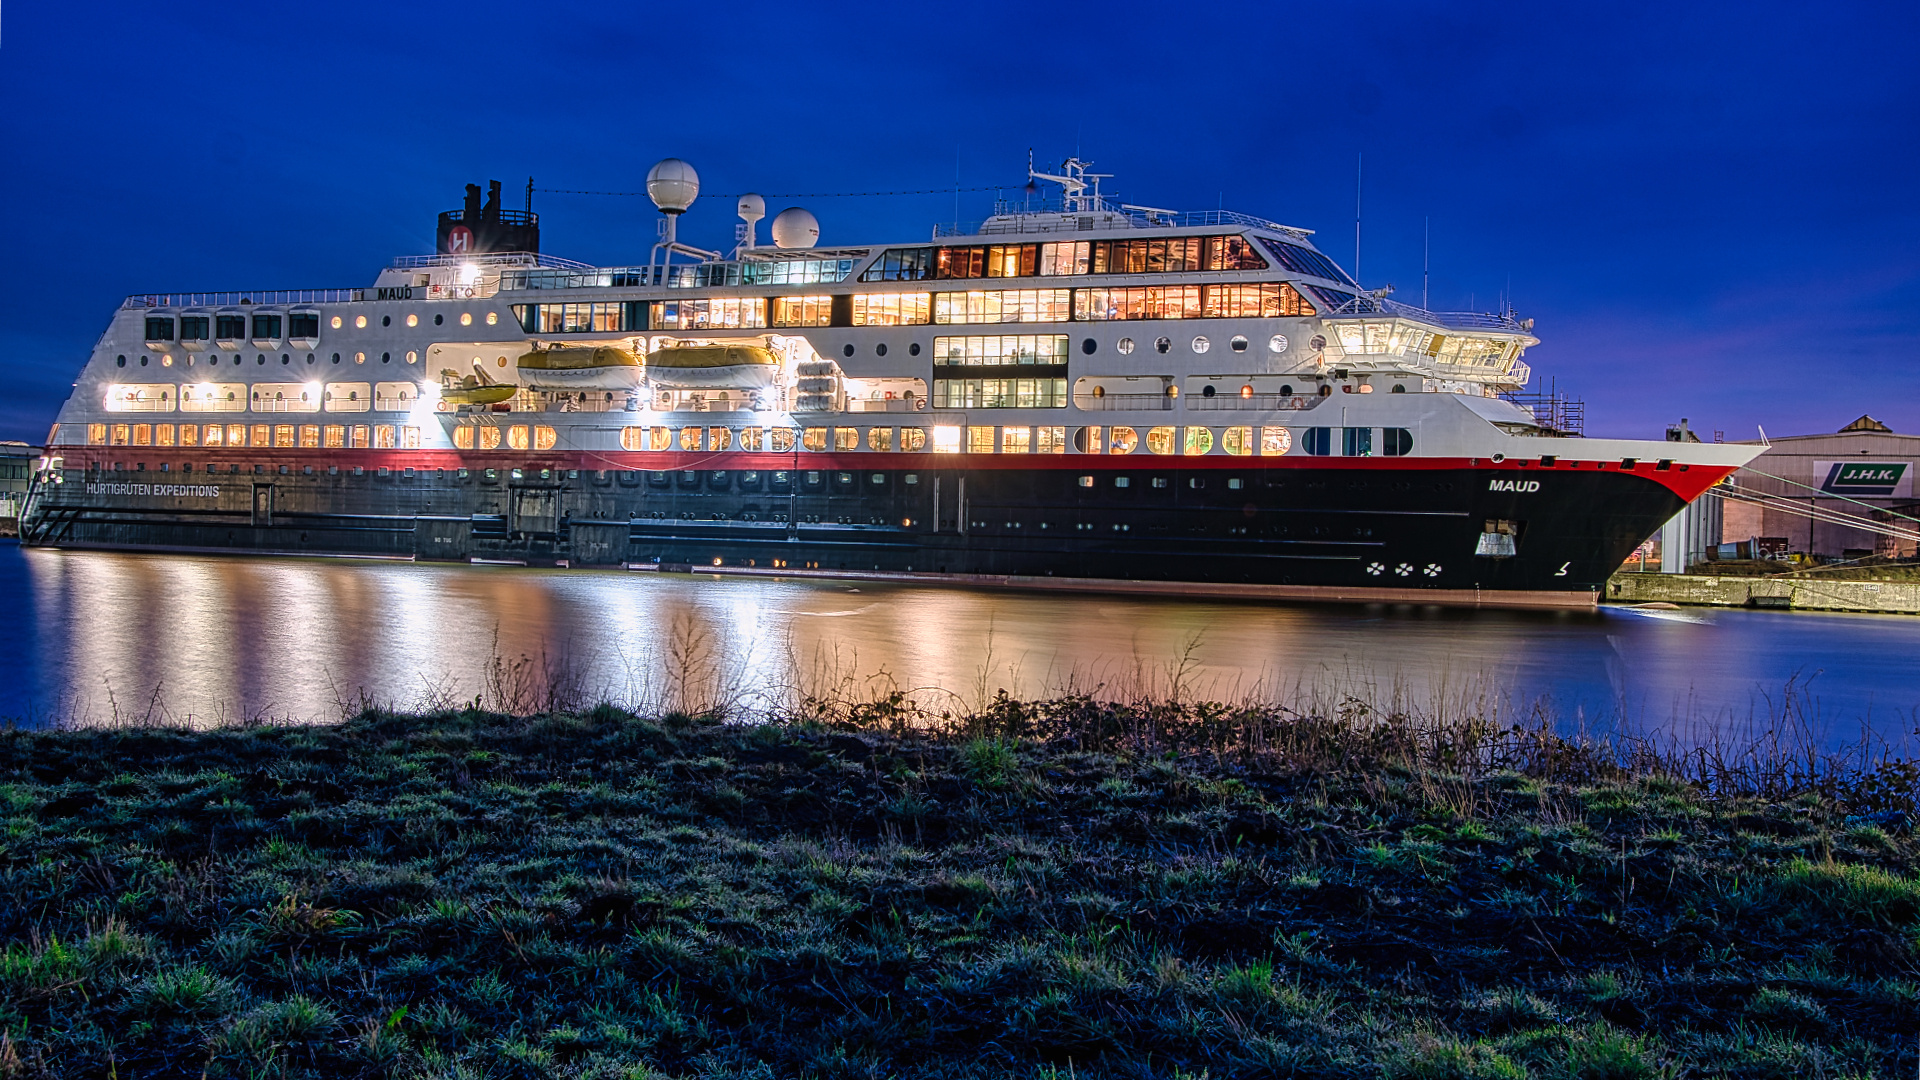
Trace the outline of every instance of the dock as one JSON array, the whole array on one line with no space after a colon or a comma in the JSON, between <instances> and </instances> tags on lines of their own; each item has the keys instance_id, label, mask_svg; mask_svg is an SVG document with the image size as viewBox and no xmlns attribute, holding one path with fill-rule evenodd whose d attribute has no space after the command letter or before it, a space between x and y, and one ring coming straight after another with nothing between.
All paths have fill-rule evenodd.
<instances>
[{"instance_id":1,"label":"dock","mask_svg":"<svg viewBox=\"0 0 1920 1080\"><path fill-rule=\"evenodd\" d=\"M1920 582L1821 579L1817 576L1782 576L1762 577L1622 572L1609 579L1604 592L1603 603L1622 605L1660 603L1679 605L1909 614L1920 614Z\"/></svg>"}]
</instances>

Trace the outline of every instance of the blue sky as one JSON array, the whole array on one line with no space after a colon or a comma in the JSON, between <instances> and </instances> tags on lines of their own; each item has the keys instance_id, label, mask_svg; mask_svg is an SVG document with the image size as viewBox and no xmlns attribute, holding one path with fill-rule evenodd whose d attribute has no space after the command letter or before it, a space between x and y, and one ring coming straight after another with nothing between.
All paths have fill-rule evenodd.
<instances>
[{"instance_id":1,"label":"blue sky","mask_svg":"<svg viewBox=\"0 0 1920 1080\"><path fill-rule=\"evenodd\" d=\"M0 16L0 137L11 151L0 181L8 216L0 340L13 391L0 401L0 437L40 440L117 301L135 290L359 286L393 255L431 251L435 213L458 205L463 184L500 178L516 206L529 174L540 188L637 191L651 162L671 154L695 163L709 192L830 192L1022 185L1028 147L1045 163L1079 150L1126 201L1193 210L1223 206L1316 230L1323 250L1352 266L1355 155L1365 154L1364 283L1420 302L1423 219L1431 219L1431 307L1491 310L1507 295L1544 341L1527 356L1538 375L1587 400L1590 434L1653 436L1678 416L1734 438L1834 430L1863 411L1920 434L1920 5L1674 5L1627 1L1612 4L1105 5L1077 17L1058 5L243 4L7 4ZM598 263L637 261L654 235L644 199L539 193L545 250ZM952 191L927 197L809 199L826 243L915 240L956 211ZM684 222L682 238L718 248L731 241L731 207L705 199ZM961 218L983 217L994 194L962 193Z\"/></svg>"}]
</instances>

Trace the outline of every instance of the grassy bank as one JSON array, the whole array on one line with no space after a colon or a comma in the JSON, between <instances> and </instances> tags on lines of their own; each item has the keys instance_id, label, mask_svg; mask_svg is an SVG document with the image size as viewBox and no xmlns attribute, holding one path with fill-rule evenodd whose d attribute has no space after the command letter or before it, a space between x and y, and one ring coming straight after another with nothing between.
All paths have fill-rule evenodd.
<instances>
[{"instance_id":1,"label":"grassy bank","mask_svg":"<svg viewBox=\"0 0 1920 1080\"><path fill-rule=\"evenodd\" d=\"M1542 730L1382 718L1351 702L1317 713L1217 705L994 702L964 718L925 717L898 696L779 724L640 717L609 708L521 719L471 710L410 717L370 710L339 726L0 733L0 941L0 1076L1223 1077L1261 1075L1396 1077L1914 1076L1920 997L1920 895L1911 820L1915 773L1897 762L1847 769L1751 756L1744 765L1569 743Z\"/></svg>"}]
</instances>

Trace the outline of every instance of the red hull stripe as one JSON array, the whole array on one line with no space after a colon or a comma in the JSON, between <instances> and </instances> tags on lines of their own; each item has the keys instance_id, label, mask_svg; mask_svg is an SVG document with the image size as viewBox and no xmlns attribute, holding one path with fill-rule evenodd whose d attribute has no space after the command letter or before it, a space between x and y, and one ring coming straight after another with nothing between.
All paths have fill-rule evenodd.
<instances>
[{"instance_id":1,"label":"red hull stripe","mask_svg":"<svg viewBox=\"0 0 1920 1080\"><path fill-rule=\"evenodd\" d=\"M1554 466L1539 466L1537 459L1494 462L1489 458L1305 456L1225 456L1041 454L958 454L866 452L806 452L772 453L664 451L477 451L354 449L250 449L239 456L224 448L55 447L69 469L120 463L130 470L143 462L153 472L163 460L176 466L190 462L195 472L238 465L248 473L256 464L275 474L283 464L297 473L304 468L479 469L652 471L657 470L905 470L922 469L1082 471L1304 469L1331 471L1474 471L1494 475L1526 474L1532 476L1567 471L1625 473L1657 483L1689 502L1734 471L1736 466L1678 464L1660 471L1653 461L1641 460L1629 471L1616 459L1597 461L1560 457Z\"/></svg>"}]
</instances>

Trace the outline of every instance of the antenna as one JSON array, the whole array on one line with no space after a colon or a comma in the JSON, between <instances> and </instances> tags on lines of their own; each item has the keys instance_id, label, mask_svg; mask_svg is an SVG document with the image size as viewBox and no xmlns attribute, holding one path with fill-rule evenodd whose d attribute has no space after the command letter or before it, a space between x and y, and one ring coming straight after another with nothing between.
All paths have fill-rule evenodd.
<instances>
[{"instance_id":1,"label":"antenna","mask_svg":"<svg viewBox=\"0 0 1920 1080\"><path fill-rule=\"evenodd\" d=\"M1423 273L1422 308L1431 311L1428 298L1429 286L1430 246L1430 215L1423 219Z\"/></svg>"},{"instance_id":2,"label":"antenna","mask_svg":"<svg viewBox=\"0 0 1920 1080\"><path fill-rule=\"evenodd\" d=\"M1361 238L1363 153L1357 152L1356 159L1356 207L1355 230L1355 281L1357 286L1361 279Z\"/></svg>"},{"instance_id":3,"label":"antenna","mask_svg":"<svg viewBox=\"0 0 1920 1080\"><path fill-rule=\"evenodd\" d=\"M526 192L526 211L531 215L534 189L534 180L532 176L529 176Z\"/></svg>"}]
</instances>

